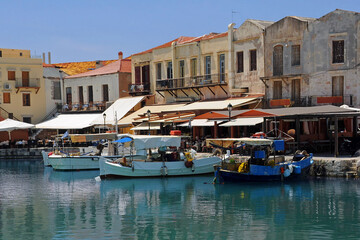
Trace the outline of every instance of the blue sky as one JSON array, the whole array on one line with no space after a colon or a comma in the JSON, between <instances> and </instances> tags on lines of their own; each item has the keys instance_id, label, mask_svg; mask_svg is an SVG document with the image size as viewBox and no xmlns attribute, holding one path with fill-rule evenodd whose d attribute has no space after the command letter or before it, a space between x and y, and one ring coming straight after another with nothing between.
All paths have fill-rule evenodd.
<instances>
[{"instance_id":1,"label":"blue sky","mask_svg":"<svg viewBox=\"0 0 360 240\"><path fill-rule=\"evenodd\" d=\"M118 51L123 51L124 56L143 51L174 39L180 36L199 36L212 32L225 32L229 23L234 22L237 28L245 19L255 19L276 21L286 16L297 16L318 18L338 8L348 10L360 12L360 0L305 0L299 1L267 0L184 0L180 1L166 0L139 0L135 1L111 0L64 0L60 1L50 0L3 0L1 4L0 24L2 31L0 39L0 48L29 49L35 56L50 51L52 55L52 63L116 59Z\"/></svg>"}]
</instances>

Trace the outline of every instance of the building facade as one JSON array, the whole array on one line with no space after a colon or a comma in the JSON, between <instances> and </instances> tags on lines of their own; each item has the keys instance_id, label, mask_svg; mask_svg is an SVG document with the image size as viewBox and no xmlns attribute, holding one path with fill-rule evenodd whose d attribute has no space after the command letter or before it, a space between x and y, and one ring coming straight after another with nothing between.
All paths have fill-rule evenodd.
<instances>
[{"instance_id":1,"label":"building facade","mask_svg":"<svg viewBox=\"0 0 360 240\"><path fill-rule=\"evenodd\" d=\"M129 96L128 91L129 91L128 86L131 80L131 59L122 59L122 52L120 52L118 60L109 64L90 71L65 77L64 82L64 88L63 109L66 110L78 111L83 110L89 111L94 110L103 110L120 97Z\"/></svg>"},{"instance_id":2,"label":"building facade","mask_svg":"<svg viewBox=\"0 0 360 240\"><path fill-rule=\"evenodd\" d=\"M272 22L256 20L246 20L239 28L235 29L234 24L230 24L226 33L212 33L198 37L181 37L164 44L132 56L132 94L136 95L143 94L155 94L157 103L185 102L201 100L220 99L245 96L253 94L264 94L264 86L259 78L264 75L264 38L265 28L273 23Z\"/></svg>"},{"instance_id":3,"label":"building facade","mask_svg":"<svg viewBox=\"0 0 360 240\"><path fill-rule=\"evenodd\" d=\"M286 17L266 28L265 41L265 75L262 79L266 87L265 96L266 107L301 106L308 106L328 104L339 105L343 104L360 106L359 91L359 79L358 74L359 58L360 18L359 13L341 10L335 10L318 19L295 17Z\"/></svg>"},{"instance_id":4,"label":"building facade","mask_svg":"<svg viewBox=\"0 0 360 240\"><path fill-rule=\"evenodd\" d=\"M46 106L44 103L46 92L43 74L42 57L32 57L30 51L31 50L5 49L0 48L0 96L1 102L0 107L1 116L5 118L11 118L30 123L38 123L46 116Z\"/></svg>"}]
</instances>

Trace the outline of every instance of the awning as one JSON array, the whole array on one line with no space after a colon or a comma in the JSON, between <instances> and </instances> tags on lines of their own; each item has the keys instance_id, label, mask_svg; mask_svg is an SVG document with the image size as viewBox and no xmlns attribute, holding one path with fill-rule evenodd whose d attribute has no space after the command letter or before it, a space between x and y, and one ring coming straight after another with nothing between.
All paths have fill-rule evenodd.
<instances>
[{"instance_id":1,"label":"awning","mask_svg":"<svg viewBox=\"0 0 360 240\"><path fill-rule=\"evenodd\" d=\"M102 114L95 113L97 114L61 114L54 118L44 122L38 124L37 123L35 127L41 129L81 129L92 126L95 124L93 123L96 118L102 117Z\"/></svg>"},{"instance_id":2,"label":"awning","mask_svg":"<svg viewBox=\"0 0 360 240\"><path fill-rule=\"evenodd\" d=\"M20 129L27 129L32 128L35 126L32 124L27 123L19 121L18 121L11 119L8 118L8 119L1 121L0 122L0 131L10 131Z\"/></svg>"},{"instance_id":3,"label":"awning","mask_svg":"<svg viewBox=\"0 0 360 240\"><path fill-rule=\"evenodd\" d=\"M116 139L117 135L116 133L102 133L98 134L72 134L68 135L70 136L72 142L83 142L98 141L104 139L112 140Z\"/></svg>"},{"instance_id":4,"label":"awning","mask_svg":"<svg viewBox=\"0 0 360 240\"><path fill-rule=\"evenodd\" d=\"M255 125L263 122L263 118L261 117L259 118L243 118L231 119L231 121L229 122L224 123L220 125L220 127L224 127L239 126L253 126Z\"/></svg>"},{"instance_id":5,"label":"awning","mask_svg":"<svg viewBox=\"0 0 360 240\"><path fill-rule=\"evenodd\" d=\"M201 126L203 127L208 126L213 127L214 125L214 121L206 119L193 119L189 125L189 122L180 124L177 126L183 127L187 127L191 126L192 127L196 126L197 127ZM217 121L217 124L224 122L222 121Z\"/></svg>"},{"instance_id":6,"label":"awning","mask_svg":"<svg viewBox=\"0 0 360 240\"><path fill-rule=\"evenodd\" d=\"M143 115L149 110L150 110L151 114L155 114L160 113L166 110L167 111L177 111L177 109L178 109L186 104L168 104L166 105L154 105L146 106L131 114L118 121L118 125L121 126L125 126L132 125L133 122L142 122L142 120L140 119L136 119Z\"/></svg>"},{"instance_id":7,"label":"awning","mask_svg":"<svg viewBox=\"0 0 360 240\"><path fill-rule=\"evenodd\" d=\"M179 147L181 142L181 137L179 136L152 136L144 135L146 136L140 135L133 135L131 136L134 140L134 145L137 150L145 149L162 147L169 146Z\"/></svg>"},{"instance_id":8,"label":"awning","mask_svg":"<svg viewBox=\"0 0 360 240\"><path fill-rule=\"evenodd\" d=\"M113 104L102 113L101 117L95 119L93 123L96 124L104 124L104 119L103 115L106 114L105 120L105 124L107 124L116 125L116 121L118 121L123 118L126 114L140 102L144 99L144 96L141 96L137 97L126 97L117 99Z\"/></svg>"},{"instance_id":9,"label":"awning","mask_svg":"<svg viewBox=\"0 0 360 240\"><path fill-rule=\"evenodd\" d=\"M238 98L236 99L230 99L214 101L210 101L194 102L179 108L178 111L187 111L206 110L226 110L229 104L231 104L233 108L238 107L256 102L259 99L255 98Z\"/></svg>"},{"instance_id":10,"label":"awning","mask_svg":"<svg viewBox=\"0 0 360 240\"><path fill-rule=\"evenodd\" d=\"M149 130L149 126L147 122L146 124L145 122L140 124L135 127L131 128L130 130L138 131L139 130ZM150 126L150 130L160 130L160 123L151 123Z\"/></svg>"}]
</instances>

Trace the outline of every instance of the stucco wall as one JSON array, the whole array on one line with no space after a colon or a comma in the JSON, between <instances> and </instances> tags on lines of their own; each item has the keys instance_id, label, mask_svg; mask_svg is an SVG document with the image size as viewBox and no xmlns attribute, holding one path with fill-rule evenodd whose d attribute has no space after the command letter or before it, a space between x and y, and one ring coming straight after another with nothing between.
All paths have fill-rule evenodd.
<instances>
[{"instance_id":1,"label":"stucco wall","mask_svg":"<svg viewBox=\"0 0 360 240\"><path fill-rule=\"evenodd\" d=\"M119 81L118 72L113 74L101 75L95 76L76 78L65 79L65 90L68 86L72 88L72 103L79 103L79 96L78 87L81 86L83 87L83 91L84 103L88 103L88 86L93 86L93 102L100 102L103 100L102 85L108 85L109 95L109 102L113 102L119 98Z\"/></svg>"},{"instance_id":2,"label":"stucco wall","mask_svg":"<svg viewBox=\"0 0 360 240\"><path fill-rule=\"evenodd\" d=\"M14 114L14 117L22 121L24 117L30 117L32 123L38 123L46 116L46 107L44 103L46 91L43 76L42 59L30 58L30 51L28 57L12 57L6 58L4 57L0 58L0 97L1 107L7 111ZM22 88L16 89L16 86L22 86L22 71L28 71L29 73L30 84L31 88ZM23 94L27 94L30 93L30 106L23 106ZM10 103L3 103L3 92L10 92ZM8 71L15 71L15 75L16 81L8 80ZM5 89L4 84L9 84L11 89ZM7 114L3 117L8 118ZM32 87L40 87L38 89Z\"/></svg>"}]
</instances>

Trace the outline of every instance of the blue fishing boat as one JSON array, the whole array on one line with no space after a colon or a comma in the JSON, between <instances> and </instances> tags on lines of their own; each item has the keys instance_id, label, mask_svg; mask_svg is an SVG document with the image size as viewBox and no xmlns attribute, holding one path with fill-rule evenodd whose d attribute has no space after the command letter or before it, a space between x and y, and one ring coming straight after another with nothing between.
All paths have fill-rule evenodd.
<instances>
[{"instance_id":1,"label":"blue fishing boat","mask_svg":"<svg viewBox=\"0 0 360 240\"><path fill-rule=\"evenodd\" d=\"M276 156L275 153L284 150L284 141L282 140L259 139L255 138L239 138L238 143L245 147L250 148L251 155L246 159L244 159L240 162L230 162L223 161L221 165L216 166L215 175L215 181L220 182L237 182L256 181L260 182L269 181L287 181L291 179L300 178L307 175L311 166L313 163L313 155L305 152L297 152L292 159L285 160L285 156Z\"/></svg>"}]
</instances>

